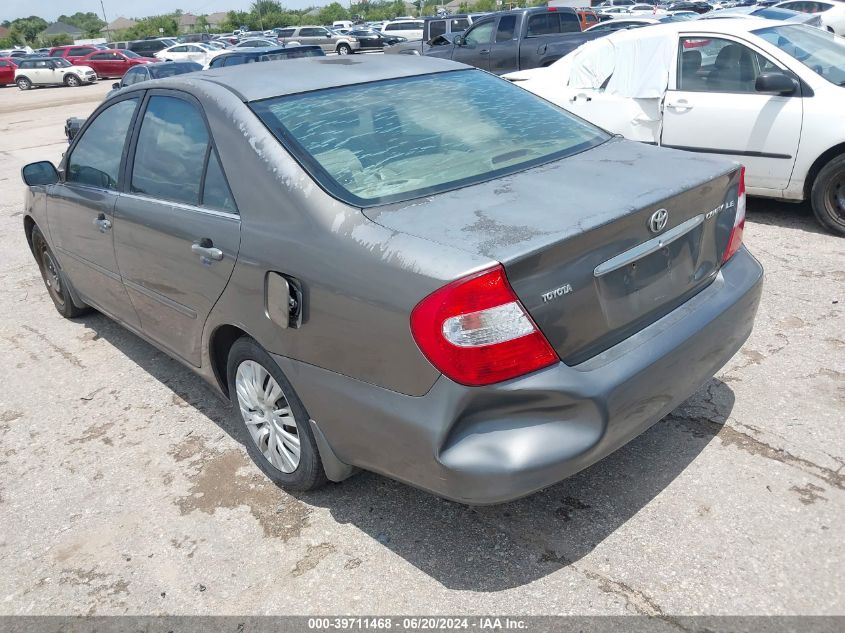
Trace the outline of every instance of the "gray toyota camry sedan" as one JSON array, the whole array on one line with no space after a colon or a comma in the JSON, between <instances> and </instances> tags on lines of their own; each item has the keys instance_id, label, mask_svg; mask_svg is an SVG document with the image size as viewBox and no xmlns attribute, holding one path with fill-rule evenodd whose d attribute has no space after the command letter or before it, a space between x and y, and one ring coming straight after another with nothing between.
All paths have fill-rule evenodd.
<instances>
[{"instance_id":1,"label":"gray toyota camry sedan","mask_svg":"<svg viewBox=\"0 0 845 633\"><path fill-rule=\"evenodd\" d=\"M473 504L504 502L558 482L620 447L678 406L722 367L750 335L761 292L762 268L742 245L745 209L743 169L735 163L637 144L612 136L498 77L449 61L407 55L357 58L316 58L227 68L130 86L104 102L86 122L57 168L45 161L26 166L25 232L53 302L63 317L74 318L93 307L197 371L232 403L246 449L265 474L282 487L303 490L346 478L358 468L375 471L447 498Z\"/></svg>"}]
</instances>

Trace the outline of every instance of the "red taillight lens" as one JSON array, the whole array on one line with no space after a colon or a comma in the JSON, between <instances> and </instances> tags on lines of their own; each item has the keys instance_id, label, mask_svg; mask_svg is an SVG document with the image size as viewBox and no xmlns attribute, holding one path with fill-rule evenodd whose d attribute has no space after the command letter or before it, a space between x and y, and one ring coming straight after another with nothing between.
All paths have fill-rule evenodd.
<instances>
[{"instance_id":1,"label":"red taillight lens","mask_svg":"<svg viewBox=\"0 0 845 633\"><path fill-rule=\"evenodd\" d=\"M742 244L746 212L745 168L743 165L740 170L740 174L736 207L736 211L734 223L727 246L722 259L722 265L726 262L738 251Z\"/></svg>"},{"instance_id":2,"label":"red taillight lens","mask_svg":"<svg viewBox=\"0 0 845 633\"><path fill-rule=\"evenodd\" d=\"M436 291L421 301L411 313L411 330L414 338L423 353L436 368L449 378L464 385L479 386L507 380L548 366L558 361L557 355L527 313L509 285L502 265L492 268L455 281Z\"/></svg>"}]
</instances>

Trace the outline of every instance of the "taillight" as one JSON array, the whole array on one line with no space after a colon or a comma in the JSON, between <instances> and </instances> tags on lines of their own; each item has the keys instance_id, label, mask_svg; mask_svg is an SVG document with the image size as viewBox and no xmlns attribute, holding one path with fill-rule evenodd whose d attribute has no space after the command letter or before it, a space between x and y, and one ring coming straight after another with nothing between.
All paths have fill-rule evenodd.
<instances>
[{"instance_id":1,"label":"taillight","mask_svg":"<svg viewBox=\"0 0 845 633\"><path fill-rule=\"evenodd\" d=\"M423 299L411 312L411 330L414 338L423 353L436 368L453 381L466 385L477 386L495 383L523 375L550 365L558 361L557 355L525 310L508 283L502 265L493 267L452 282Z\"/></svg>"},{"instance_id":2,"label":"taillight","mask_svg":"<svg viewBox=\"0 0 845 633\"><path fill-rule=\"evenodd\" d=\"M727 246L722 259L722 265L726 262L738 251L742 244L742 242L746 213L745 166L740 169L735 218Z\"/></svg>"}]
</instances>

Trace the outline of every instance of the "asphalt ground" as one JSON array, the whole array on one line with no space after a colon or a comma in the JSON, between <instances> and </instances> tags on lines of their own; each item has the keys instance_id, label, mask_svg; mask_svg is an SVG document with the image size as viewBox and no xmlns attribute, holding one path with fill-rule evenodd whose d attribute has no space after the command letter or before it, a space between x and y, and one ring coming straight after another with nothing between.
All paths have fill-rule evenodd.
<instances>
[{"instance_id":1,"label":"asphalt ground","mask_svg":"<svg viewBox=\"0 0 845 633\"><path fill-rule=\"evenodd\" d=\"M67 116L87 116L105 95L112 81L93 86L20 91L13 86L0 89L0 371L0 614L652 614L845 614L845 471L845 240L820 230L808 207L751 200L745 242L767 269L765 289L753 336L731 362L683 406L624 448L575 477L520 501L494 507L466 508L367 472L314 493L288 495L262 477L232 435L234 416L198 378L142 340L97 313L72 321L61 319L50 302L23 235L21 165L40 159L58 161L66 147L62 123Z\"/></svg>"}]
</instances>

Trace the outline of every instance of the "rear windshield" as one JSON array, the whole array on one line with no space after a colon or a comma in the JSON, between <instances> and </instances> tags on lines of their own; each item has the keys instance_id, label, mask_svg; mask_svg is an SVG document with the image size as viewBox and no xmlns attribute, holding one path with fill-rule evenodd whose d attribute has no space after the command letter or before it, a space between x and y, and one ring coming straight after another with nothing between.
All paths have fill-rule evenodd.
<instances>
[{"instance_id":1,"label":"rear windshield","mask_svg":"<svg viewBox=\"0 0 845 633\"><path fill-rule=\"evenodd\" d=\"M432 194L491 179L565 157L602 143L609 135L507 81L476 70L464 70L327 89L250 103L256 114L320 184L336 197L356 206L372 206Z\"/></svg>"}]
</instances>

